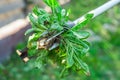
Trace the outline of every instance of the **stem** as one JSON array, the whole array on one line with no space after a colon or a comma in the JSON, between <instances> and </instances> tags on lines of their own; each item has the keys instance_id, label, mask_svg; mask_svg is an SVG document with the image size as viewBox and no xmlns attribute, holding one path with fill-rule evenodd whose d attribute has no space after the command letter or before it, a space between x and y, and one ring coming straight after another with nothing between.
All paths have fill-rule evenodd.
<instances>
[{"instance_id":1,"label":"stem","mask_svg":"<svg viewBox=\"0 0 120 80\"><path fill-rule=\"evenodd\" d=\"M95 9L88 12L87 14L92 14L90 13L94 14L93 18L94 18L99 15L106 11L107 10L111 8L119 3L120 3L120 0L111 0L107 2L101 6ZM75 25L84 20L84 14L83 16L79 18L72 22L75 24Z\"/></svg>"},{"instance_id":2,"label":"stem","mask_svg":"<svg viewBox=\"0 0 120 80\"><path fill-rule=\"evenodd\" d=\"M66 69L66 68L65 66L60 74L60 79L62 77Z\"/></svg>"}]
</instances>

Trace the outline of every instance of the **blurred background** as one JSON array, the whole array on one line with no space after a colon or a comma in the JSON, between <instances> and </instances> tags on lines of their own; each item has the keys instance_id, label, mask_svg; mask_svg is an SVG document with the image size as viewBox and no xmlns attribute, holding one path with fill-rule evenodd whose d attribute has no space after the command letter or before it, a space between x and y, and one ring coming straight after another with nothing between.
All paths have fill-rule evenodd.
<instances>
[{"instance_id":1,"label":"blurred background","mask_svg":"<svg viewBox=\"0 0 120 80\"><path fill-rule=\"evenodd\" d=\"M49 8L41 1L43 0L0 0L0 51L0 80L59 80L60 71L57 67L57 66L53 64L48 64L50 65L46 68L41 68L40 70L36 69L33 69L31 64L25 64L19 57L16 53L15 50L19 48L24 48L26 44L27 39L24 35L24 32L29 28L30 28L29 22L25 19L27 15L35 5L37 5L45 9L49 12ZM88 55L84 60L89 66L91 74L92 75L88 76L85 75L80 72L75 72L73 71L66 73L66 76L60 80L111 80L119 80L120 78L120 4L118 4L104 13L92 20L85 26L85 30L88 30L91 34L88 40L90 43L90 51L89 49ZM70 20L72 21L83 15L89 11L98 7L108 1L109 0L59 0L60 4L66 9L71 9L71 13L69 17ZM15 32L15 30L11 31L12 34L4 37L4 33L3 35L2 32L6 33L10 31L11 27L16 28L16 29L20 27L21 23L24 23L24 27ZM15 21L18 20L20 20L19 21ZM19 27L16 26L19 25ZM21 20L18 19L23 19Z\"/></svg>"}]
</instances>

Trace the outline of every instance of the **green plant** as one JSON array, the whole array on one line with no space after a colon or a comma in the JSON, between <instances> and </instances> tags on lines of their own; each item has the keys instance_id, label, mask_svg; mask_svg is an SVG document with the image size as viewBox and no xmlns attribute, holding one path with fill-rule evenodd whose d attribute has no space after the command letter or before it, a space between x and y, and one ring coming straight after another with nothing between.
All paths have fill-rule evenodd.
<instances>
[{"instance_id":1,"label":"green plant","mask_svg":"<svg viewBox=\"0 0 120 80\"><path fill-rule=\"evenodd\" d=\"M85 62L82 61L82 58L85 56L89 49L89 44L86 40L87 37L88 39L89 34L87 31L83 31L82 29L83 25L84 27L88 21L90 21L93 16L93 14L87 14L84 16L84 20L71 28L67 23L68 21L68 16L70 12L68 9L68 11L64 9L60 6L56 0L44 0L45 3L50 7L52 12L51 14L46 12L46 11L37 7L37 6L33 8L32 13L29 14L29 18L32 26L32 28L26 31L25 35L30 34L32 35L29 37L27 46L28 50L28 55L29 57L33 57L34 55L33 61L34 59L34 63L33 63L36 67L40 68L48 61L56 62L59 66L64 67L64 68L62 72L63 74L65 69L66 70L70 68L76 70L80 70L84 72L84 73L88 75L90 74L88 66ZM53 47L55 43L60 46L54 49Z\"/></svg>"}]
</instances>

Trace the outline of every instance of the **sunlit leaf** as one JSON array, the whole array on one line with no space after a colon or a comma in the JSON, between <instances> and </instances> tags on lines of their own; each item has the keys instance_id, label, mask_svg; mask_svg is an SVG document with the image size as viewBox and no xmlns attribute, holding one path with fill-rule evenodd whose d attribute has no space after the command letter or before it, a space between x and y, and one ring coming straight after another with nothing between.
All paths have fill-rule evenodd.
<instances>
[{"instance_id":1,"label":"sunlit leaf","mask_svg":"<svg viewBox=\"0 0 120 80\"><path fill-rule=\"evenodd\" d=\"M89 14L85 14L87 15L83 16L82 20L79 21L77 25L74 26L71 30L75 31L79 30L85 26L92 18L92 17L95 15L91 13Z\"/></svg>"},{"instance_id":2,"label":"sunlit leaf","mask_svg":"<svg viewBox=\"0 0 120 80\"><path fill-rule=\"evenodd\" d=\"M46 12L44 9L40 9L36 6L35 6L32 11L36 16L39 16L47 13Z\"/></svg>"},{"instance_id":3,"label":"sunlit leaf","mask_svg":"<svg viewBox=\"0 0 120 80\"><path fill-rule=\"evenodd\" d=\"M32 13L28 13L30 14L28 15L31 23L35 25L36 25L37 20L33 15Z\"/></svg>"},{"instance_id":4,"label":"sunlit leaf","mask_svg":"<svg viewBox=\"0 0 120 80\"><path fill-rule=\"evenodd\" d=\"M68 50L67 48L67 68L69 68L73 66L74 62L73 55L74 57L74 52L72 50ZM69 52L70 51L72 52Z\"/></svg>"},{"instance_id":5,"label":"sunlit leaf","mask_svg":"<svg viewBox=\"0 0 120 80\"><path fill-rule=\"evenodd\" d=\"M25 33L25 35L29 34L33 32L40 32L42 31L38 28L32 28L28 29Z\"/></svg>"},{"instance_id":6,"label":"sunlit leaf","mask_svg":"<svg viewBox=\"0 0 120 80\"><path fill-rule=\"evenodd\" d=\"M73 33L77 38L81 39L85 39L89 37L90 33L86 31L73 31Z\"/></svg>"}]
</instances>

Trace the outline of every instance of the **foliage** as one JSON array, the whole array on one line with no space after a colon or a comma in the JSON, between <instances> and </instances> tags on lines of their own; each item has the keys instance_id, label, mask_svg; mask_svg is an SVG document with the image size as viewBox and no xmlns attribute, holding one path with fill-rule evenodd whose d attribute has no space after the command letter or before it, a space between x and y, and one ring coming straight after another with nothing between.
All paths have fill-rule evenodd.
<instances>
[{"instance_id":1,"label":"foliage","mask_svg":"<svg viewBox=\"0 0 120 80\"><path fill-rule=\"evenodd\" d=\"M29 33L33 32L31 36L29 37L28 41L28 45L27 45L29 57L34 56L36 56L35 63L34 65L37 67L42 68L40 67L46 63L51 56L55 56L55 57L50 59L54 60L53 61L57 59L59 60L55 61L60 65L64 65L65 68L64 69L72 68L76 70L82 70L88 75L90 74L88 66L85 62L82 61L82 57L85 56L89 49L89 43L84 39L88 38L89 34L89 33L80 29L84 26L85 26L88 21L90 21L93 15L94 14L87 14L84 16L84 20L71 28L70 28L68 23L67 25L68 19L69 11L66 10L61 7L57 1L58 0L44 0L45 3L50 7L52 12L51 14L46 12L45 10L41 9L36 6L33 8L32 13L29 14L29 18L32 26L32 28L26 31L25 35L29 34ZM53 47L49 44L47 45L45 49L41 48L39 48L38 42L40 42L39 40L46 38L48 39L61 32L62 32L62 34L57 36L54 38L60 45L57 49L51 50L48 49L51 47ZM52 45L56 42L54 40L53 44L50 42ZM55 55L59 56L57 58Z\"/></svg>"},{"instance_id":2,"label":"foliage","mask_svg":"<svg viewBox=\"0 0 120 80\"><path fill-rule=\"evenodd\" d=\"M119 34L120 36L119 18L118 20L116 19L120 17L120 13L119 6L120 5L116 6L110 10L92 20L92 22L87 25L86 27L88 30L87 26L88 26L90 30L91 30L97 35L103 38L102 39L101 41L94 41L89 43L91 43L89 52L90 54L89 56L87 53L88 59L85 55L82 60L86 62L89 66L91 74L91 76L86 76L80 72L77 71L77 72L70 69L68 70L68 74L67 73L64 75L69 75L61 79L59 79L59 73L61 69L62 68L58 67L55 63L50 63L51 61L48 62L46 66L41 68L41 69L42 70L30 68L34 65L32 64L24 64L20 59L16 53L14 53L12 54L10 59L7 61L1 64L0 65L0 80L119 80L120 78L119 73L120 75L120 66L119 68L120 62L120 41L119 41L120 39ZM85 13L101 5L107 1L109 0L102 0L98 2L97 0L88 0L84 1L80 0L70 0L72 1L68 4L63 6L65 9L69 8L71 9L71 13L69 17L71 20L75 20L76 19ZM117 28L117 31L112 33L107 30L104 28L104 24L106 24L106 23L111 25L116 28ZM105 32L107 31L107 35L101 34L101 32ZM21 48L25 47L25 43L23 43L23 45ZM110 15L108 14L113 14L115 15ZM107 37L109 36L110 38L108 39ZM54 57L56 55L53 55L53 59ZM107 27L110 29L110 26ZM19 48L21 47L17 47L17 49ZM95 38L95 36L92 37ZM89 3L89 7L88 5ZM119 26L116 26L117 25Z\"/></svg>"}]
</instances>

